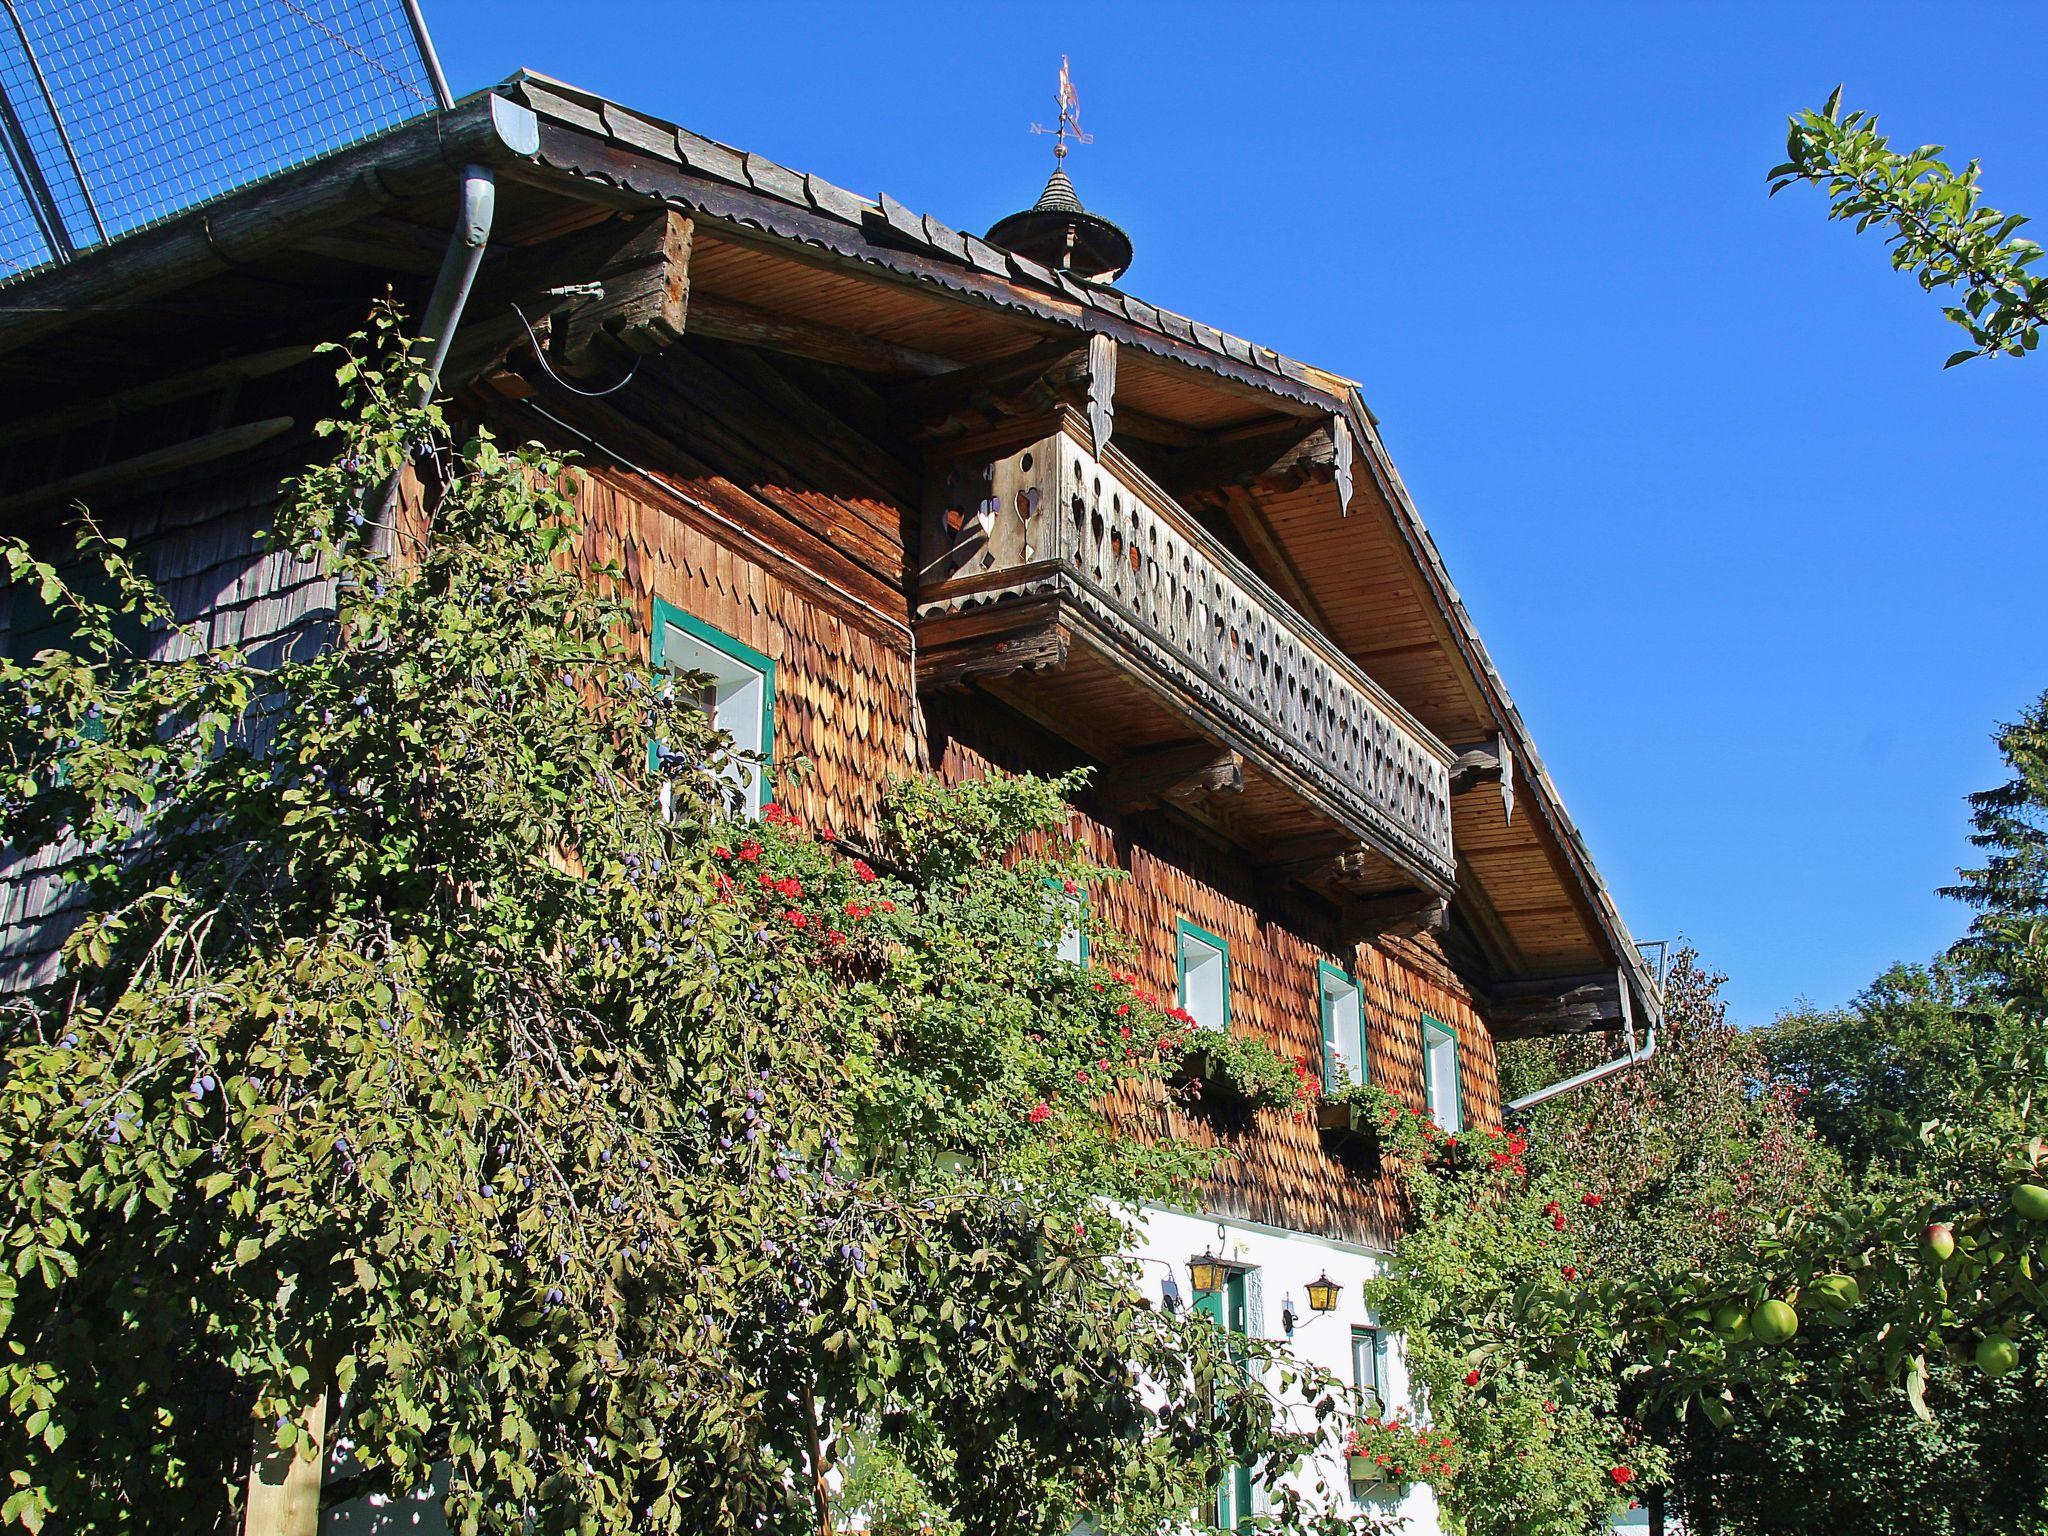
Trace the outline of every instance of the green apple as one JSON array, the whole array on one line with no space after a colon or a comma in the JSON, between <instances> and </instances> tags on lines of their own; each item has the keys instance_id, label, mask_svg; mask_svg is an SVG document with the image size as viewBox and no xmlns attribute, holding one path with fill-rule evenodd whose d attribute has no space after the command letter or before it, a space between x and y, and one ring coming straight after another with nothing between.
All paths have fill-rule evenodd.
<instances>
[{"instance_id":1,"label":"green apple","mask_svg":"<svg viewBox=\"0 0 2048 1536\"><path fill-rule=\"evenodd\" d=\"M1976 1347L1975 1358L1978 1367L1988 1376L1994 1378L2003 1377L2017 1368L2020 1362L2020 1349L2013 1340L2002 1334L1992 1333L1982 1338Z\"/></svg>"},{"instance_id":2,"label":"green apple","mask_svg":"<svg viewBox=\"0 0 2048 1536\"><path fill-rule=\"evenodd\" d=\"M1789 1341L1798 1331L1799 1317L1793 1307L1784 1301L1772 1298L1758 1305L1751 1317L1751 1330L1760 1343L1771 1346L1781 1345Z\"/></svg>"}]
</instances>

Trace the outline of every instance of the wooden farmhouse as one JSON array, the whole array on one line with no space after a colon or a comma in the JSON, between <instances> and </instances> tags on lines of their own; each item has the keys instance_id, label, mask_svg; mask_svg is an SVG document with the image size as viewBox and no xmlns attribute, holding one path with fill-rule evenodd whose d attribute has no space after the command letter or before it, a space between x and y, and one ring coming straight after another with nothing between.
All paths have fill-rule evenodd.
<instances>
[{"instance_id":1,"label":"wooden farmhouse","mask_svg":"<svg viewBox=\"0 0 2048 1536\"><path fill-rule=\"evenodd\" d=\"M1495 1044L1528 1033L1655 1026L1658 992L1351 381L1149 304L1117 285L1131 244L1057 173L1040 200L980 238L530 73L451 108L5 287L0 310L0 528L50 540L75 500L141 548L182 613L260 654L309 641L329 596L315 574L259 543L282 479L318 450L309 428L333 407L330 368L310 348L354 329L387 287L417 316L446 316L440 383L456 417L576 454L586 555L620 564L644 608L658 659L714 675L718 724L787 765L774 790L807 823L860 829L892 775L1093 768L1074 825L1099 860L1127 872L1090 917L1131 937L1145 981L1213 1027L1257 1035L1334 1075L1363 1074L1453 1127L1501 1124ZM1228 1326L1278 1336L1394 1403L1404 1392L1397 1342L1380 1338L1359 1290L1395 1238L1390 1186L1332 1155L1314 1124L1275 1114L1232 1129L1175 1109L1176 1130L1234 1148L1198 1210L1147 1213L1146 1253L1186 1296L1190 1255L1215 1252L1230 1275L1213 1302ZM0 864L0 952L15 983L51 975L63 890L44 856L11 851ZM1340 1286L1334 1312L1312 1313L1304 1290L1323 1274ZM1221 1522L1250 1513L1226 1486Z\"/></svg>"}]
</instances>

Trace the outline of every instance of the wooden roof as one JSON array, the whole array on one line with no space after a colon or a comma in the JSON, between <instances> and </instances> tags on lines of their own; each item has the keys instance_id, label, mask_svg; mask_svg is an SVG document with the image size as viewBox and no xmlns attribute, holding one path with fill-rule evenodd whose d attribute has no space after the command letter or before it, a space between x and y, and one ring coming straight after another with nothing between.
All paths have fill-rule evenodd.
<instances>
[{"instance_id":1,"label":"wooden roof","mask_svg":"<svg viewBox=\"0 0 2048 1536\"><path fill-rule=\"evenodd\" d=\"M1207 510L1241 555L1443 742L1460 749L1504 737L1514 759L1514 816L1488 791L1455 801L1461 916L1490 954L1496 974L1526 979L1628 974L1638 1017L1656 1015L1655 987L1389 455L1355 383L1106 286L1079 281L910 210L886 194L862 196L539 75L524 73L452 108L58 267L0 285L0 409L48 409L65 387L99 393L124 365L201 364L285 317L331 329L361 317L363 299L392 281L417 306L447 238L454 185L464 163L494 165L500 185L491 261L511 261L615 215L666 205L692 215L689 329L821 358L889 382L987 365L1060 341L1104 334L1117 342L1116 438L1160 460L1205 455L1273 430L1342 418L1354 453L1348 498L1329 480L1234 485ZM505 316L470 315L463 336L517 338Z\"/></svg>"}]
</instances>

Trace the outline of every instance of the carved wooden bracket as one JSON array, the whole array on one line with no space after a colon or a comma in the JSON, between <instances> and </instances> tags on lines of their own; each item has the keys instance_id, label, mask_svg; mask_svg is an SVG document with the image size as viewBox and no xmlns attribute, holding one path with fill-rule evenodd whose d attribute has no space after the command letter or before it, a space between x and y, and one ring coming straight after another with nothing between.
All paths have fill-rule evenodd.
<instances>
[{"instance_id":1,"label":"carved wooden bracket","mask_svg":"<svg viewBox=\"0 0 2048 1536\"><path fill-rule=\"evenodd\" d=\"M1460 749L1451 767L1449 788L1452 795L1456 796L1480 785L1491 783L1499 785L1505 820L1511 822L1514 805L1513 757L1505 733L1500 733L1493 743Z\"/></svg>"},{"instance_id":2,"label":"carved wooden bracket","mask_svg":"<svg viewBox=\"0 0 2048 1536\"><path fill-rule=\"evenodd\" d=\"M1341 928L1348 939L1354 942L1383 937L1415 937L1427 932L1441 932L1448 924L1448 899L1430 892L1408 891L1369 897L1343 904L1340 917Z\"/></svg>"},{"instance_id":3,"label":"carved wooden bracket","mask_svg":"<svg viewBox=\"0 0 2048 1536\"><path fill-rule=\"evenodd\" d=\"M1064 405L1085 411L1098 455L1106 448L1113 428L1116 351L1113 340L1097 334L1080 347L1041 348L1014 359L963 368L906 383L888 392L893 414L910 434L928 439L952 437L1013 421L1046 416Z\"/></svg>"},{"instance_id":4,"label":"carved wooden bracket","mask_svg":"<svg viewBox=\"0 0 2048 1536\"><path fill-rule=\"evenodd\" d=\"M1244 784L1242 755L1207 741L1197 741L1151 750L1103 770L1096 778L1096 793L1107 810L1120 815L1170 801L1216 794L1241 794Z\"/></svg>"},{"instance_id":5,"label":"carved wooden bracket","mask_svg":"<svg viewBox=\"0 0 2048 1536\"><path fill-rule=\"evenodd\" d=\"M1599 1031L1620 1028L1627 1022L1617 972L1598 973L1503 983L1492 989L1487 1012L1495 1033L1504 1038L1567 1032Z\"/></svg>"},{"instance_id":6,"label":"carved wooden bracket","mask_svg":"<svg viewBox=\"0 0 2048 1536\"><path fill-rule=\"evenodd\" d=\"M1099 458L1104 454L1110 441L1114 419L1114 396L1117 367L1117 351L1115 342L1105 334L1090 335L1088 347L1087 413L1093 444L1092 452Z\"/></svg>"},{"instance_id":7,"label":"carved wooden bracket","mask_svg":"<svg viewBox=\"0 0 2048 1536\"><path fill-rule=\"evenodd\" d=\"M1340 516L1347 516L1354 490L1353 473L1354 448L1350 422L1343 415L1332 415L1330 423L1334 461L1333 468L1336 487L1338 492Z\"/></svg>"}]
</instances>

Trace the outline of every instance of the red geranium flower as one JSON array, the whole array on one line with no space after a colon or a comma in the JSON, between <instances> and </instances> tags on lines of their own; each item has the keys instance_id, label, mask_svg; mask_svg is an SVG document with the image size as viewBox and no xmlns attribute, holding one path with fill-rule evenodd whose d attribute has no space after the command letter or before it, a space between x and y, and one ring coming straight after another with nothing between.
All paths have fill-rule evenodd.
<instances>
[{"instance_id":1,"label":"red geranium flower","mask_svg":"<svg viewBox=\"0 0 2048 1536\"><path fill-rule=\"evenodd\" d=\"M1042 1123L1051 1116L1051 1111L1048 1105L1042 1100L1033 1105L1027 1116L1028 1121L1034 1125Z\"/></svg>"},{"instance_id":2,"label":"red geranium flower","mask_svg":"<svg viewBox=\"0 0 2048 1536\"><path fill-rule=\"evenodd\" d=\"M852 861L852 869L857 878L863 883L873 883L878 878L875 872L864 860L856 859Z\"/></svg>"},{"instance_id":3,"label":"red geranium flower","mask_svg":"<svg viewBox=\"0 0 2048 1536\"><path fill-rule=\"evenodd\" d=\"M1568 1281L1575 1281L1578 1277L1579 1273L1575 1266L1565 1264L1560 1271L1563 1278Z\"/></svg>"},{"instance_id":4,"label":"red geranium flower","mask_svg":"<svg viewBox=\"0 0 2048 1536\"><path fill-rule=\"evenodd\" d=\"M1603 1203L1603 1197L1596 1193L1588 1193L1582 1197L1582 1205L1589 1207L1597 1207Z\"/></svg>"},{"instance_id":5,"label":"red geranium flower","mask_svg":"<svg viewBox=\"0 0 2048 1536\"><path fill-rule=\"evenodd\" d=\"M1626 1466L1617 1466L1610 1469L1609 1476L1618 1486L1624 1486L1633 1480L1635 1474L1633 1470Z\"/></svg>"},{"instance_id":6,"label":"red geranium flower","mask_svg":"<svg viewBox=\"0 0 2048 1536\"><path fill-rule=\"evenodd\" d=\"M794 927L801 928L808 926L809 920L807 915L799 911L790 910L785 912L782 917Z\"/></svg>"},{"instance_id":7,"label":"red geranium flower","mask_svg":"<svg viewBox=\"0 0 2048 1536\"><path fill-rule=\"evenodd\" d=\"M1481 1379L1481 1373L1475 1369L1468 1372L1465 1378L1465 1384L1469 1387L1476 1387L1479 1383Z\"/></svg>"}]
</instances>

